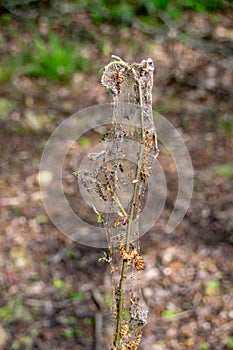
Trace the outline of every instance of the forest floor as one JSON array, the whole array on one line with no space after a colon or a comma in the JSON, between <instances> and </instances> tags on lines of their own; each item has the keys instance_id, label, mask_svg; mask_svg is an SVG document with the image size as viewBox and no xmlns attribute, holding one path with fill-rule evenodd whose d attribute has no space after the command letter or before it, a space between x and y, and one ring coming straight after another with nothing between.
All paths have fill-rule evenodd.
<instances>
[{"instance_id":1,"label":"forest floor","mask_svg":"<svg viewBox=\"0 0 233 350\"><path fill-rule=\"evenodd\" d=\"M117 29L110 23L95 24L85 11L74 13L69 17L79 44L83 34L90 35L80 49L83 56L88 62L84 71L73 72L67 81L52 81L44 77L33 77L26 73L23 66L14 66L14 74L5 75L12 67L11 57L17 57L31 42L32 30L46 36L48 24L44 15L33 20L33 26L25 25L25 19L2 11L0 19L1 60L0 69L0 152L1 156L0 201L1 210L0 225L0 349L7 350L39 349L43 350L88 349L97 349L100 339L95 339L95 322L101 313L104 328L101 349L108 349L111 336L110 319L111 277L108 264L102 264L97 260L102 254L101 250L84 246L68 239L54 227L47 216L41 200L39 184L39 166L43 150L50 135L61 122L74 113L86 107L111 101L100 83L99 70L106 64L113 53L127 60L138 62L150 56L156 63L156 72L153 93L153 107L166 118L181 132L191 156L194 170L194 190L190 206L184 219L175 231L170 234L163 232L177 194L177 182L174 164L167 160L166 152L160 154L168 186L166 206L158 222L141 240L142 253L145 260L145 269L141 275L141 283L144 297L149 307L148 323L144 329L139 349L150 350L228 350L233 349L233 168L232 156L233 136L233 100L232 96L233 76L233 45L232 12L220 11L214 14L186 11L178 21L156 24L150 31L142 30L139 25L121 26ZM76 180L71 177L69 187L71 196L75 197ZM85 153L98 139L94 135L87 145L80 150ZM63 35L64 28L58 21L54 24L54 30Z\"/></svg>"}]
</instances>

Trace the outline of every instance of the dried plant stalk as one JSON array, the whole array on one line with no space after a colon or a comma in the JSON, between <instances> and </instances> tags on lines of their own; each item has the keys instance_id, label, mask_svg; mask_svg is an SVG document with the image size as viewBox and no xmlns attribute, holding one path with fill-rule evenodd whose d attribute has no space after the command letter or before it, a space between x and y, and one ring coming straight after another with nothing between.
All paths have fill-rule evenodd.
<instances>
[{"instance_id":1,"label":"dried plant stalk","mask_svg":"<svg viewBox=\"0 0 233 350\"><path fill-rule=\"evenodd\" d=\"M146 322L147 314L147 309L142 298L137 276L135 276L135 269L132 274L132 266L134 260L134 268L138 271L143 270L144 266L144 262L139 252L139 230L137 218L140 216L146 187L146 181L150 173L150 168L158 153L156 134L152 114L152 92L154 67L151 59L143 60L140 64L123 62L120 58L113 56L113 60L105 67L101 83L112 92L114 104L112 139L114 139L119 134L120 116L126 115L127 107L124 103L132 103L140 106L139 121L140 126L138 135L135 131L134 137L139 143L139 149L137 163L135 170L135 175L132 181L133 187L133 193L131 201L126 214L126 224L125 237L121 233L117 235L119 242L118 255L120 251L121 262L120 266L112 264L113 275L116 268L120 269L120 279L114 283L115 287L114 292L115 296L116 314L116 329L114 337L114 343L112 349L120 350L127 349L137 349L141 336L141 329ZM132 290L132 280L136 279L137 288ZM130 129L125 128L125 140L130 133ZM129 311L128 319L124 315ZM137 232L135 235L135 222ZM118 150L122 148L118 145ZM131 285L128 290L128 285Z\"/></svg>"},{"instance_id":2,"label":"dried plant stalk","mask_svg":"<svg viewBox=\"0 0 233 350\"><path fill-rule=\"evenodd\" d=\"M113 99L113 111L112 124L108 133L102 136L102 142L107 142L106 150L96 154L89 154L89 159L102 159L101 166L90 174L86 171L76 173L82 183L92 196L96 196L106 205L108 210L101 211L93 206L95 211L98 215L98 221L102 222L106 230L109 246L109 258L103 258L111 264L113 305L112 310L115 329L112 350L137 349L141 336L141 330L147 322L148 309L142 297L139 274L144 268L144 261L140 254L139 235L139 222L145 199L147 188L147 180L150 175L151 167L158 154L157 139L152 113L152 92L154 67L151 59L144 60L140 63L128 63L113 55L111 62L104 67L101 81L102 85L111 91ZM131 154L133 161L129 160Z\"/></svg>"}]
</instances>

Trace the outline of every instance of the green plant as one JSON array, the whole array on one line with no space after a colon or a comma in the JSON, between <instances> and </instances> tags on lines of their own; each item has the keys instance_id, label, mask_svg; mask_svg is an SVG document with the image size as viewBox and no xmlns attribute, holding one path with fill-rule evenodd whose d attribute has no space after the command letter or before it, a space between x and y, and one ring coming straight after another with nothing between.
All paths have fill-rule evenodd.
<instances>
[{"instance_id":1,"label":"green plant","mask_svg":"<svg viewBox=\"0 0 233 350\"><path fill-rule=\"evenodd\" d=\"M11 111L13 111L16 106L17 105L13 102L6 98L0 97L0 121L4 119ZM0 77L0 82L1 80L1 76ZM1 75L1 71L0 74Z\"/></svg>"},{"instance_id":2,"label":"green plant","mask_svg":"<svg viewBox=\"0 0 233 350\"><path fill-rule=\"evenodd\" d=\"M25 67L25 74L37 77L44 77L56 81L69 79L73 73L77 71L81 71L86 70L89 66L89 60L81 55L81 49L76 43L70 42L63 42L54 31L50 31L47 42L42 38L38 35L33 36L33 46L32 50L25 52L23 59Z\"/></svg>"},{"instance_id":3,"label":"green plant","mask_svg":"<svg viewBox=\"0 0 233 350\"><path fill-rule=\"evenodd\" d=\"M17 298L14 300L9 300L8 304L5 305L0 308L0 320L4 322L9 323L17 319L29 321L31 317L27 310L23 304L23 302L21 298Z\"/></svg>"},{"instance_id":4,"label":"green plant","mask_svg":"<svg viewBox=\"0 0 233 350\"><path fill-rule=\"evenodd\" d=\"M68 285L63 281L58 278L55 278L53 281L53 283L54 287L58 290L66 290L68 287Z\"/></svg>"},{"instance_id":5,"label":"green plant","mask_svg":"<svg viewBox=\"0 0 233 350\"><path fill-rule=\"evenodd\" d=\"M164 340L159 340L155 342L155 344L160 346L161 347L165 346L166 344Z\"/></svg>"},{"instance_id":6,"label":"green plant","mask_svg":"<svg viewBox=\"0 0 233 350\"><path fill-rule=\"evenodd\" d=\"M6 24L12 21L12 15L10 13L6 13L2 15L1 16L0 18L3 23Z\"/></svg>"},{"instance_id":7,"label":"green plant","mask_svg":"<svg viewBox=\"0 0 233 350\"><path fill-rule=\"evenodd\" d=\"M173 318L176 314L176 312L172 310L164 310L162 315L164 316L162 317L169 318Z\"/></svg>"},{"instance_id":8,"label":"green plant","mask_svg":"<svg viewBox=\"0 0 233 350\"><path fill-rule=\"evenodd\" d=\"M109 20L113 20L114 22L119 21L123 23L130 23L134 17L135 15L134 8L130 3L124 2L115 2L114 4L114 0L110 5L107 0L102 0L101 2L97 1L99 4L99 6L93 6L92 7L91 2L87 2L86 7L89 9L91 18L97 23L101 22L105 19Z\"/></svg>"},{"instance_id":9,"label":"green plant","mask_svg":"<svg viewBox=\"0 0 233 350\"><path fill-rule=\"evenodd\" d=\"M204 342L200 344L200 350L208 350L209 348L209 344L206 342Z\"/></svg>"},{"instance_id":10,"label":"green plant","mask_svg":"<svg viewBox=\"0 0 233 350\"><path fill-rule=\"evenodd\" d=\"M156 16L159 12L163 12L175 19L180 18L183 10L190 10L200 12L207 12L221 10L225 6L226 6L223 0L215 0L211 1L207 0L178 0L174 1L168 0L138 0L133 2L131 1L115 1L99 0L91 1L90 0L83 2L78 4L88 10L93 21L99 23L105 21L129 25L132 24L141 19L146 20L146 17Z\"/></svg>"},{"instance_id":11,"label":"green plant","mask_svg":"<svg viewBox=\"0 0 233 350\"><path fill-rule=\"evenodd\" d=\"M228 341L228 345L230 349L233 349L233 336L229 336Z\"/></svg>"},{"instance_id":12,"label":"green plant","mask_svg":"<svg viewBox=\"0 0 233 350\"><path fill-rule=\"evenodd\" d=\"M207 283L208 288L214 289L219 288L220 282L217 280L212 280Z\"/></svg>"},{"instance_id":13,"label":"green plant","mask_svg":"<svg viewBox=\"0 0 233 350\"><path fill-rule=\"evenodd\" d=\"M66 253L67 257L70 259L76 259L77 257L76 253L71 249L68 249Z\"/></svg>"},{"instance_id":14,"label":"green plant","mask_svg":"<svg viewBox=\"0 0 233 350\"><path fill-rule=\"evenodd\" d=\"M89 137L83 136L81 138L80 136L79 142L80 146L84 147L82 148L87 148L91 145L91 141Z\"/></svg>"},{"instance_id":15,"label":"green plant","mask_svg":"<svg viewBox=\"0 0 233 350\"><path fill-rule=\"evenodd\" d=\"M220 282L217 280L210 280L212 281L208 281L206 285L206 289L205 290L207 295L211 296L215 296L219 294Z\"/></svg>"},{"instance_id":16,"label":"green plant","mask_svg":"<svg viewBox=\"0 0 233 350\"><path fill-rule=\"evenodd\" d=\"M79 292L74 292L70 293L70 298L74 300L76 300L83 301L85 297L84 294L85 293Z\"/></svg>"},{"instance_id":17,"label":"green plant","mask_svg":"<svg viewBox=\"0 0 233 350\"><path fill-rule=\"evenodd\" d=\"M215 168L215 171L218 176L224 177L229 179L233 178L233 163L226 163L221 165L220 165Z\"/></svg>"},{"instance_id":18,"label":"green plant","mask_svg":"<svg viewBox=\"0 0 233 350\"><path fill-rule=\"evenodd\" d=\"M0 319L3 321L7 322L11 322L14 318L14 312L12 306L13 305L6 305L0 308Z\"/></svg>"},{"instance_id":19,"label":"green plant","mask_svg":"<svg viewBox=\"0 0 233 350\"><path fill-rule=\"evenodd\" d=\"M8 58L3 56L3 57L0 58L0 82L3 83L9 81L16 72L21 65L21 58L15 57L8 57Z\"/></svg>"},{"instance_id":20,"label":"green plant","mask_svg":"<svg viewBox=\"0 0 233 350\"><path fill-rule=\"evenodd\" d=\"M177 2L183 7L199 12L212 11L220 10L223 8L224 4L222 0L215 0L211 1L207 0L190 0L184 1L186 0L182 0Z\"/></svg>"},{"instance_id":21,"label":"green plant","mask_svg":"<svg viewBox=\"0 0 233 350\"><path fill-rule=\"evenodd\" d=\"M227 114L227 113L222 116L222 114L218 119L218 128L222 131L228 136L231 138L232 138L233 134L233 118L232 114Z\"/></svg>"},{"instance_id":22,"label":"green plant","mask_svg":"<svg viewBox=\"0 0 233 350\"><path fill-rule=\"evenodd\" d=\"M72 316L67 316L66 320L69 325L74 325L78 322L77 321L76 317Z\"/></svg>"},{"instance_id":23,"label":"green plant","mask_svg":"<svg viewBox=\"0 0 233 350\"><path fill-rule=\"evenodd\" d=\"M64 329L63 334L66 338L70 338L72 337L79 336L81 334L81 330L79 328L75 327L76 328L69 328L71 327Z\"/></svg>"},{"instance_id":24,"label":"green plant","mask_svg":"<svg viewBox=\"0 0 233 350\"><path fill-rule=\"evenodd\" d=\"M94 324L95 322L94 318L90 317L85 317L83 320L84 325L85 325L89 326Z\"/></svg>"},{"instance_id":25,"label":"green plant","mask_svg":"<svg viewBox=\"0 0 233 350\"><path fill-rule=\"evenodd\" d=\"M49 219L47 215L39 215L37 216L36 217L36 222L41 225L43 224L47 224L49 221Z\"/></svg>"}]
</instances>

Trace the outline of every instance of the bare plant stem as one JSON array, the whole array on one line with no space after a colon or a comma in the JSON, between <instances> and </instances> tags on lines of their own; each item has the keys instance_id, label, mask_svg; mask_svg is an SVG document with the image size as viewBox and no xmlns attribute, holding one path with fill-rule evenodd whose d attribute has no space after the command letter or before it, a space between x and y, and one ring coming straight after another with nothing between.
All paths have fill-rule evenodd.
<instances>
[{"instance_id":1,"label":"bare plant stem","mask_svg":"<svg viewBox=\"0 0 233 350\"><path fill-rule=\"evenodd\" d=\"M106 230L109 246L110 258L104 257L103 261L111 263L111 268L113 288L113 315L116 323L116 327L113 338L112 350L118 350L129 349L136 350L141 338L141 328L146 324L147 316L147 308L144 303L135 273L144 269L144 262L138 251L139 247L139 218L146 192L146 180L150 173L153 158L153 153L157 148L156 132L152 116L152 91L154 67L152 59L143 60L140 64L134 62L130 63L124 62L120 57L112 56L113 61L104 67L101 84L112 92L113 100L113 115L109 139L114 141L105 149L106 157L102 158L102 165L92 172L85 171L81 172L75 171L74 175L78 177L91 195L99 196L103 201L110 201L113 212L98 211L93 204L93 208L98 217L98 222L103 222ZM129 170L118 161L123 156L128 162L124 149L120 144L124 139L128 140L135 139L139 143L136 163L136 168L131 166ZM125 188L131 192L128 181L133 185L132 198L126 210L117 191L121 182L127 178L124 182ZM140 108L139 114L128 108L120 102L133 104ZM129 119L131 114L133 123L129 127L120 121L122 117ZM113 163L114 169L108 167L109 157L114 156ZM117 205L118 209L117 215L113 214ZM132 170L135 169L134 178L132 179ZM133 262L136 270L132 271ZM141 129L138 131L138 121Z\"/></svg>"},{"instance_id":2,"label":"bare plant stem","mask_svg":"<svg viewBox=\"0 0 233 350\"><path fill-rule=\"evenodd\" d=\"M142 106L142 97L141 82L139 78L138 82L139 98L140 107L141 131L140 149L139 151L138 162L136 170L134 187L133 196L130 209L130 214L128 220L127 232L126 239L126 251L129 251L132 233L132 224L135 212L136 206L136 202L138 194L140 182L140 177L142 169L143 157L145 145L144 147L144 118ZM117 306L117 322L114 343L116 350L121 350L120 344L121 336L121 331L123 318L124 306L124 293L125 293L124 289L127 277L128 266L128 262L125 258L122 263L121 275L119 285L119 300Z\"/></svg>"}]
</instances>

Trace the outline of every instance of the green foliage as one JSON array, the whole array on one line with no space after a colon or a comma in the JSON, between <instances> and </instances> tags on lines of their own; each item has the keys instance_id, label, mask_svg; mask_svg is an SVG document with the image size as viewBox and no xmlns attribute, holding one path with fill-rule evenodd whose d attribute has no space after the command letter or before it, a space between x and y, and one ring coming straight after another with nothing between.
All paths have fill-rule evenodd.
<instances>
[{"instance_id":1,"label":"green foliage","mask_svg":"<svg viewBox=\"0 0 233 350\"><path fill-rule=\"evenodd\" d=\"M0 321L2 321L8 323L9 323L17 319L24 321L25 320L26 321L30 320L31 316L30 315L24 306L21 298L17 298L14 300L9 300L8 304L5 305L0 308Z\"/></svg>"},{"instance_id":2,"label":"green foliage","mask_svg":"<svg viewBox=\"0 0 233 350\"><path fill-rule=\"evenodd\" d=\"M133 2L131 1L117 1L97 0L93 1L89 0L90 1L81 2L81 5L89 11L90 15L94 22L99 23L104 21L117 22L123 24L133 24L136 19L147 16L152 16L158 12L156 11L163 11L165 12L174 19L180 18L183 10L190 10L200 12L207 12L221 10L224 6L224 0L215 0L211 1L207 0L177 0L173 1L169 0L138 0ZM80 6L80 1L76 1Z\"/></svg>"},{"instance_id":3,"label":"green foliage","mask_svg":"<svg viewBox=\"0 0 233 350\"><path fill-rule=\"evenodd\" d=\"M31 336L22 336L20 339L20 343L23 345L25 350L30 350L32 347L33 340Z\"/></svg>"},{"instance_id":4,"label":"green foliage","mask_svg":"<svg viewBox=\"0 0 233 350\"><path fill-rule=\"evenodd\" d=\"M16 106L16 104L10 100L6 98L2 97L0 97L0 121L4 119L8 113L11 113L9 112L13 111ZM0 80L1 82L1 78L0 76Z\"/></svg>"},{"instance_id":5,"label":"green foliage","mask_svg":"<svg viewBox=\"0 0 233 350\"><path fill-rule=\"evenodd\" d=\"M229 179L233 178L233 163L227 163L217 166L215 170L217 175Z\"/></svg>"},{"instance_id":6,"label":"green foliage","mask_svg":"<svg viewBox=\"0 0 233 350\"><path fill-rule=\"evenodd\" d=\"M75 72L90 70L90 59L85 57L82 53L82 47L79 42L67 40L51 30L50 31L47 38L40 36L38 32L32 36L32 40L31 44L27 42L27 47L23 41L19 45L22 53L16 53L8 57L0 56L0 83L8 82L14 76L20 74L24 74L35 77L42 77L56 82L61 81L68 81ZM233 9L232 1L216 0L211 1L207 0L139 0L133 1L129 0L123 1L109 0L74 0L71 7L76 11L86 10L93 21L98 24L105 22L109 22L113 25L128 26L137 24L141 24L144 29L149 30L161 21L161 13L165 13L166 15L174 20L179 20L182 16L183 11L195 11L202 12L217 11L223 9ZM0 18L0 23L7 28L6 31L8 36L14 37L15 33L10 24L12 20L12 14L3 14ZM63 16L65 6L60 6L56 8L57 16ZM98 41L90 31L86 31L87 40L92 41ZM20 6L20 2L16 2L8 0L12 10L16 7ZM48 11L48 17L54 10L53 5L48 5L43 7ZM111 52L111 48L104 44L99 41L99 45L107 46L107 51ZM71 22L67 21L66 25L70 26L70 31L73 31ZM0 45L4 44L4 36L0 38ZM31 32L35 33L34 23ZM28 0L31 6L34 3ZM187 39L183 36L184 41Z\"/></svg>"},{"instance_id":7,"label":"green foliage","mask_svg":"<svg viewBox=\"0 0 233 350\"><path fill-rule=\"evenodd\" d=\"M76 300L83 301L84 299L84 293L80 292L74 292L70 293L70 298Z\"/></svg>"},{"instance_id":8,"label":"green foliage","mask_svg":"<svg viewBox=\"0 0 233 350\"><path fill-rule=\"evenodd\" d=\"M212 280L208 282L207 285L209 288L214 289L218 288L220 284L221 283L217 280Z\"/></svg>"},{"instance_id":9,"label":"green foliage","mask_svg":"<svg viewBox=\"0 0 233 350\"><path fill-rule=\"evenodd\" d=\"M213 297L219 294L220 283L219 280L210 280L212 281L208 281L206 285L206 291L205 289L206 294Z\"/></svg>"},{"instance_id":10,"label":"green foliage","mask_svg":"<svg viewBox=\"0 0 233 350\"><path fill-rule=\"evenodd\" d=\"M153 4L156 10L157 9L166 10L167 7L169 3L169 0L154 0L150 1L145 1L146 4L147 2L151 3L149 2L153 3Z\"/></svg>"},{"instance_id":11,"label":"green foliage","mask_svg":"<svg viewBox=\"0 0 233 350\"><path fill-rule=\"evenodd\" d=\"M14 318L14 312L12 306L7 304L7 305L4 306L0 308L0 320L7 322L11 322Z\"/></svg>"},{"instance_id":12,"label":"green foliage","mask_svg":"<svg viewBox=\"0 0 233 350\"><path fill-rule=\"evenodd\" d=\"M57 81L70 78L72 74L78 71L83 71L88 69L89 65L89 61L77 52L80 51L80 47L76 44L69 42L62 42L59 38L55 33L51 31L48 36L48 40L47 42L39 36L37 34L33 39L33 45L34 49L25 53L24 59L25 65L25 73L32 76L39 77L44 77L52 80Z\"/></svg>"},{"instance_id":13,"label":"green foliage","mask_svg":"<svg viewBox=\"0 0 233 350\"><path fill-rule=\"evenodd\" d=\"M91 145L91 141L89 137L83 136L81 138L80 136L78 143L79 141L79 145L85 148L89 147Z\"/></svg>"},{"instance_id":14,"label":"green foliage","mask_svg":"<svg viewBox=\"0 0 233 350\"><path fill-rule=\"evenodd\" d=\"M57 278L56 277L53 281L53 284L55 288L59 290L63 290L67 289L67 284L63 281Z\"/></svg>"},{"instance_id":15,"label":"green foliage","mask_svg":"<svg viewBox=\"0 0 233 350\"><path fill-rule=\"evenodd\" d=\"M228 339L228 347L231 349L233 349L233 336L230 336Z\"/></svg>"},{"instance_id":16,"label":"green foliage","mask_svg":"<svg viewBox=\"0 0 233 350\"><path fill-rule=\"evenodd\" d=\"M72 249L69 249L66 253L67 257L70 259L75 259L77 257L75 253Z\"/></svg>"},{"instance_id":17,"label":"green foliage","mask_svg":"<svg viewBox=\"0 0 233 350\"><path fill-rule=\"evenodd\" d=\"M1 21L5 24L10 23L12 19L12 15L10 13L6 13L1 16Z\"/></svg>"},{"instance_id":18,"label":"green foliage","mask_svg":"<svg viewBox=\"0 0 233 350\"><path fill-rule=\"evenodd\" d=\"M163 314L163 317L169 318L173 318L176 314L176 312L172 310L164 310L162 316Z\"/></svg>"},{"instance_id":19,"label":"green foliage","mask_svg":"<svg viewBox=\"0 0 233 350\"><path fill-rule=\"evenodd\" d=\"M66 319L67 323L70 325L74 325L78 322L77 321L76 317L72 316L68 316Z\"/></svg>"},{"instance_id":20,"label":"green foliage","mask_svg":"<svg viewBox=\"0 0 233 350\"><path fill-rule=\"evenodd\" d=\"M31 336L17 336L17 341L13 343L9 349L12 350L18 350L22 349L26 350L30 350L32 349L33 337Z\"/></svg>"},{"instance_id":21,"label":"green foliage","mask_svg":"<svg viewBox=\"0 0 233 350\"><path fill-rule=\"evenodd\" d=\"M164 340L159 340L155 342L155 344L161 346L165 346L166 344Z\"/></svg>"},{"instance_id":22,"label":"green foliage","mask_svg":"<svg viewBox=\"0 0 233 350\"><path fill-rule=\"evenodd\" d=\"M79 328L75 327L76 328L69 328L71 327L64 329L63 334L66 338L70 338L72 337L79 336L81 334L81 330Z\"/></svg>"},{"instance_id":23,"label":"green foliage","mask_svg":"<svg viewBox=\"0 0 233 350\"><path fill-rule=\"evenodd\" d=\"M100 213L97 218L97 222L99 223L103 222L103 218Z\"/></svg>"},{"instance_id":24,"label":"green foliage","mask_svg":"<svg viewBox=\"0 0 233 350\"><path fill-rule=\"evenodd\" d=\"M65 337L70 338L68 337L73 337L74 336L73 329L69 328L65 328L67 329L64 329L63 333Z\"/></svg>"},{"instance_id":25,"label":"green foliage","mask_svg":"<svg viewBox=\"0 0 233 350\"><path fill-rule=\"evenodd\" d=\"M22 47L22 51L18 55L6 58L1 56L0 61L0 82L5 82L10 80L13 75L23 74L35 77L42 77L55 82L69 80L75 72L86 71L90 68L90 60L81 54L82 49L79 43L75 42L67 42L59 38L57 34L50 30L47 40L36 34L32 37L32 44L26 47Z\"/></svg>"},{"instance_id":26,"label":"green foliage","mask_svg":"<svg viewBox=\"0 0 233 350\"><path fill-rule=\"evenodd\" d=\"M49 221L49 219L47 215L40 215L36 216L36 222L39 224L47 224Z\"/></svg>"},{"instance_id":27,"label":"green foliage","mask_svg":"<svg viewBox=\"0 0 233 350\"><path fill-rule=\"evenodd\" d=\"M177 20L181 18L182 16L182 12L183 12L182 8L180 8L172 5L170 6L166 9L166 13L174 20ZM185 33L181 33L184 35L185 35ZM183 37L182 39L184 39Z\"/></svg>"},{"instance_id":28,"label":"green foliage","mask_svg":"<svg viewBox=\"0 0 233 350\"><path fill-rule=\"evenodd\" d=\"M195 11L200 12L205 12L221 10L223 8L224 4L222 0L211 0L213 1L205 0L180 0L181 4L184 8L188 8Z\"/></svg>"},{"instance_id":29,"label":"green foliage","mask_svg":"<svg viewBox=\"0 0 233 350\"><path fill-rule=\"evenodd\" d=\"M105 0L97 1L99 0L95 1L87 1L86 4L87 9L90 11L90 15L94 22L99 23L103 21L103 19L107 19L114 22L119 21L125 23L130 23L132 19L135 15L134 8L130 3L125 2L109 1ZM96 3L96 7L95 5L93 6L94 3Z\"/></svg>"},{"instance_id":30,"label":"green foliage","mask_svg":"<svg viewBox=\"0 0 233 350\"><path fill-rule=\"evenodd\" d=\"M222 116L218 119L218 126L220 130L224 132L227 136L232 137L233 135L233 118L232 114L226 114Z\"/></svg>"},{"instance_id":31,"label":"green foliage","mask_svg":"<svg viewBox=\"0 0 233 350\"><path fill-rule=\"evenodd\" d=\"M10 80L17 70L22 64L21 59L19 59L15 57L9 57L7 58L3 56L0 56L0 82L2 83Z\"/></svg>"},{"instance_id":32,"label":"green foliage","mask_svg":"<svg viewBox=\"0 0 233 350\"><path fill-rule=\"evenodd\" d=\"M130 314L129 310L125 310L123 313L123 319L125 320L130 319Z\"/></svg>"},{"instance_id":33,"label":"green foliage","mask_svg":"<svg viewBox=\"0 0 233 350\"><path fill-rule=\"evenodd\" d=\"M83 320L83 323L88 326L93 325L95 321L94 322L94 318L89 317L85 317Z\"/></svg>"},{"instance_id":34,"label":"green foliage","mask_svg":"<svg viewBox=\"0 0 233 350\"><path fill-rule=\"evenodd\" d=\"M200 344L200 350L208 350L209 348L209 344L206 342L204 342Z\"/></svg>"}]
</instances>

